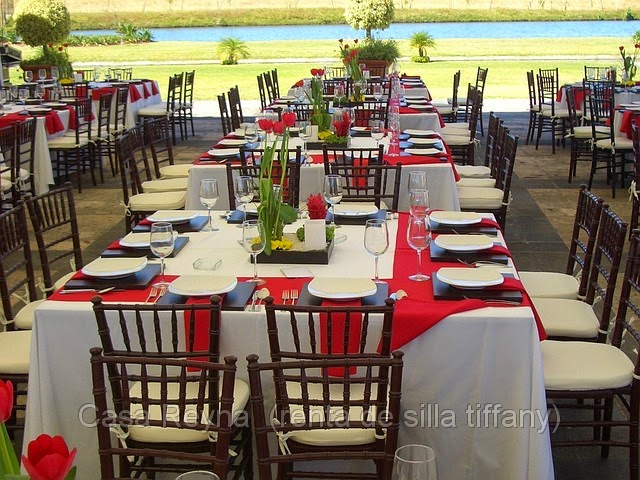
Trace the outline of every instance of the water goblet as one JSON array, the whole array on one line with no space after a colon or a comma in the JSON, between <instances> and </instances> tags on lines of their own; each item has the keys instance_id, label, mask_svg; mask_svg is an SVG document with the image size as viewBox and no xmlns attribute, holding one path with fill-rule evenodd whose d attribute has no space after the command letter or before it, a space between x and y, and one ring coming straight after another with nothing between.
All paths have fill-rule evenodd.
<instances>
[{"instance_id":1,"label":"water goblet","mask_svg":"<svg viewBox=\"0 0 640 480\"><path fill-rule=\"evenodd\" d=\"M193 471L191 472L187 472L182 474L175 479L177 480L219 480L219 477L214 473L206 471Z\"/></svg>"},{"instance_id":2,"label":"water goblet","mask_svg":"<svg viewBox=\"0 0 640 480\"><path fill-rule=\"evenodd\" d=\"M165 266L164 259L173 252L174 248L175 240L172 223L166 222L155 222L151 224L150 237L150 247L151 251L156 257L160 258L161 264L161 280L153 285L154 287L165 288L170 284L165 279Z\"/></svg>"},{"instance_id":3,"label":"water goblet","mask_svg":"<svg viewBox=\"0 0 640 480\"><path fill-rule=\"evenodd\" d=\"M94 82L98 82L98 81L100 77L100 68L98 67L94 67L93 74L93 78Z\"/></svg>"},{"instance_id":4,"label":"water goblet","mask_svg":"<svg viewBox=\"0 0 640 480\"><path fill-rule=\"evenodd\" d=\"M303 143L303 155L305 163L307 158L307 142L311 137L311 121L298 121L298 134Z\"/></svg>"},{"instance_id":5,"label":"water goblet","mask_svg":"<svg viewBox=\"0 0 640 480\"><path fill-rule=\"evenodd\" d=\"M258 141L259 137L258 128L256 123L246 123L244 126L244 137L247 144L253 145Z\"/></svg>"},{"instance_id":6,"label":"water goblet","mask_svg":"<svg viewBox=\"0 0 640 480\"><path fill-rule=\"evenodd\" d=\"M408 278L413 281L427 281L431 277L422 273L422 251L428 247L431 239L429 223L427 218L417 218L413 216L410 216L408 221L407 234L407 239L409 246L417 251L417 273L409 276Z\"/></svg>"},{"instance_id":7,"label":"water goblet","mask_svg":"<svg viewBox=\"0 0 640 480\"><path fill-rule=\"evenodd\" d=\"M26 101L29 95L29 90L27 89L22 88L18 90L18 98L22 104L22 105L26 107Z\"/></svg>"},{"instance_id":8,"label":"water goblet","mask_svg":"<svg viewBox=\"0 0 640 480\"><path fill-rule=\"evenodd\" d=\"M408 188L409 193L414 190L427 190L427 179L425 171L409 171Z\"/></svg>"},{"instance_id":9,"label":"water goblet","mask_svg":"<svg viewBox=\"0 0 640 480\"><path fill-rule=\"evenodd\" d=\"M338 107L340 107L342 102L346 97L345 87L343 83L339 83L335 88L334 94L335 98L338 103Z\"/></svg>"},{"instance_id":10,"label":"water goblet","mask_svg":"<svg viewBox=\"0 0 640 480\"><path fill-rule=\"evenodd\" d=\"M35 93L36 96L39 100L41 104L45 95L46 92L44 84L41 83L36 86Z\"/></svg>"},{"instance_id":11,"label":"water goblet","mask_svg":"<svg viewBox=\"0 0 640 480\"><path fill-rule=\"evenodd\" d=\"M373 94L376 101L380 101L382 99L383 95L383 88L381 84L377 83L373 85Z\"/></svg>"},{"instance_id":12,"label":"water goblet","mask_svg":"<svg viewBox=\"0 0 640 480\"><path fill-rule=\"evenodd\" d=\"M382 120L373 120L370 122L371 130L370 134L372 138L376 141L376 146L379 147L380 141L385 136L385 132L384 123Z\"/></svg>"},{"instance_id":13,"label":"water goblet","mask_svg":"<svg viewBox=\"0 0 640 480\"><path fill-rule=\"evenodd\" d=\"M33 79L33 72L31 71L25 71L24 76L25 82L28 83L32 83Z\"/></svg>"},{"instance_id":14,"label":"water goblet","mask_svg":"<svg viewBox=\"0 0 640 480\"><path fill-rule=\"evenodd\" d=\"M263 222L260 220L247 220L243 222L242 246L245 250L252 255L254 274L252 280L257 285L262 285L266 283L266 281L258 277L257 268L257 255L264 251L266 240L266 236Z\"/></svg>"},{"instance_id":15,"label":"water goblet","mask_svg":"<svg viewBox=\"0 0 640 480\"><path fill-rule=\"evenodd\" d=\"M202 179L201 181L199 195L201 203L208 209L208 224L204 231L216 231L219 229L213 227L212 223L211 208L217 204L219 196L217 181L216 179Z\"/></svg>"},{"instance_id":16,"label":"water goblet","mask_svg":"<svg viewBox=\"0 0 640 480\"><path fill-rule=\"evenodd\" d=\"M243 225L247 218L247 204L253 200L255 191L252 177L242 175L235 178L234 184L234 195L237 202L242 205L243 217ZM242 227L242 224L237 226Z\"/></svg>"},{"instance_id":17,"label":"water goblet","mask_svg":"<svg viewBox=\"0 0 640 480\"><path fill-rule=\"evenodd\" d=\"M380 283L378 265L379 256L383 254L388 250L389 244L389 236L387 222L383 219L368 219L366 222L364 236L364 246L367 252L374 256L375 260L374 265L374 282Z\"/></svg>"},{"instance_id":18,"label":"water goblet","mask_svg":"<svg viewBox=\"0 0 640 480\"><path fill-rule=\"evenodd\" d=\"M7 100L7 90L3 89L0 89L0 109L3 109L5 104Z\"/></svg>"},{"instance_id":19,"label":"water goblet","mask_svg":"<svg viewBox=\"0 0 640 480\"><path fill-rule=\"evenodd\" d=\"M40 81L40 82L44 82L47 76L47 72L46 69L42 68L41 67L38 71L38 77Z\"/></svg>"},{"instance_id":20,"label":"water goblet","mask_svg":"<svg viewBox=\"0 0 640 480\"><path fill-rule=\"evenodd\" d=\"M428 190L424 189L415 189L410 191L410 207L409 211L412 216L418 218L424 218L427 216L429 208L429 194Z\"/></svg>"},{"instance_id":21,"label":"water goblet","mask_svg":"<svg viewBox=\"0 0 640 480\"><path fill-rule=\"evenodd\" d=\"M392 477L393 480L412 480L416 479L425 480L438 480L438 475L435 454L432 448L422 445L413 444L403 446L397 449L395 454Z\"/></svg>"},{"instance_id":22,"label":"water goblet","mask_svg":"<svg viewBox=\"0 0 640 480\"><path fill-rule=\"evenodd\" d=\"M330 206L332 219L329 227L338 228L341 226L335 224L335 211L334 206L341 201L343 194L342 179L340 175L331 174L324 177L323 197Z\"/></svg>"},{"instance_id":23,"label":"water goblet","mask_svg":"<svg viewBox=\"0 0 640 480\"><path fill-rule=\"evenodd\" d=\"M57 81L59 77L59 70L57 66L52 66L50 69L51 78L52 78L54 82L58 82Z\"/></svg>"},{"instance_id":24,"label":"water goblet","mask_svg":"<svg viewBox=\"0 0 640 480\"><path fill-rule=\"evenodd\" d=\"M9 101L14 103L17 102L18 98L18 89L16 85L12 85L11 87L10 85L9 97Z\"/></svg>"}]
</instances>

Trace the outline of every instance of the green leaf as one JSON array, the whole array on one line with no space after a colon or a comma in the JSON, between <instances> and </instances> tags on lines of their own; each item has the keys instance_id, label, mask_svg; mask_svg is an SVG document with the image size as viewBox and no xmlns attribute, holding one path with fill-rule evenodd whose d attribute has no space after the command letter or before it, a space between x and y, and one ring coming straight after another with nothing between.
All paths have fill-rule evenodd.
<instances>
[{"instance_id":1,"label":"green leaf","mask_svg":"<svg viewBox=\"0 0 640 480\"><path fill-rule=\"evenodd\" d=\"M65 480L75 480L77 467L75 465L69 472L65 478Z\"/></svg>"},{"instance_id":2,"label":"green leaf","mask_svg":"<svg viewBox=\"0 0 640 480\"><path fill-rule=\"evenodd\" d=\"M5 474L20 474L20 467L12 444L7 431L5 423L0 423L0 466Z\"/></svg>"},{"instance_id":3,"label":"green leaf","mask_svg":"<svg viewBox=\"0 0 640 480\"><path fill-rule=\"evenodd\" d=\"M284 203L280 203L280 217L285 223L289 224L295 222L297 219L297 212L291 205Z\"/></svg>"}]
</instances>

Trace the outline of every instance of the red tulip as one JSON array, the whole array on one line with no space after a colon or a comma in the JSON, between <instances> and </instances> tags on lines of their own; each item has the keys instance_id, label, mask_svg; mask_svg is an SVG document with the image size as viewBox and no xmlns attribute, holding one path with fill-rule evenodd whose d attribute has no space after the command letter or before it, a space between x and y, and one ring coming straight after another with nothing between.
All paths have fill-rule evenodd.
<instances>
[{"instance_id":1,"label":"red tulip","mask_svg":"<svg viewBox=\"0 0 640 480\"><path fill-rule=\"evenodd\" d=\"M622 53L624 50L624 46L620 46L619 49Z\"/></svg>"},{"instance_id":2,"label":"red tulip","mask_svg":"<svg viewBox=\"0 0 640 480\"><path fill-rule=\"evenodd\" d=\"M349 49L349 45L347 44L345 44L344 47L345 50L348 50Z\"/></svg>"},{"instance_id":3,"label":"red tulip","mask_svg":"<svg viewBox=\"0 0 640 480\"><path fill-rule=\"evenodd\" d=\"M22 455L22 465L27 471L32 480L64 480L71 469L77 450L74 448L70 453L64 439L60 436L51 437L47 434L43 434L28 444L27 456Z\"/></svg>"},{"instance_id":4,"label":"red tulip","mask_svg":"<svg viewBox=\"0 0 640 480\"><path fill-rule=\"evenodd\" d=\"M338 38L339 43L343 43L343 39L341 37L339 40Z\"/></svg>"},{"instance_id":5,"label":"red tulip","mask_svg":"<svg viewBox=\"0 0 640 480\"><path fill-rule=\"evenodd\" d=\"M324 69L318 69L317 71L317 75L320 76L324 76L325 72Z\"/></svg>"},{"instance_id":6,"label":"red tulip","mask_svg":"<svg viewBox=\"0 0 640 480\"><path fill-rule=\"evenodd\" d=\"M635 48L638 49L640 49L640 43L636 43L638 44L635 44Z\"/></svg>"},{"instance_id":7,"label":"red tulip","mask_svg":"<svg viewBox=\"0 0 640 480\"><path fill-rule=\"evenodd\" d=\"M351 58L347 57L343 59L343 62L345 66L349 64L350 63L350 59Z\"/></svg>"},{"instance_id":8,"label":"red tulip","mask_svg":"<svg viewBox=\"0 0 640 480\"><path fill-rule=\"evenodd\" d=\"M282 116L282 121L286 127L291 127L295 125L296 119L296 114L294 113L289 112L287 113L283 113Z\"/></svg>"},{"instance_id":9,"label":"red tulip","mask_svg":"<svg viewBox=\"0 0 640 480\"><path fill-rule=\"evenodd\" d=\"M354 39L354 44L357 44L358 43L358 39Z\"/></svg>"},{"instance_id":10,"label":"red tulip","mask_svg":"<svg viewBox=\"0 0 640 480\"><path fill-rule=\"evenodd\" d=\"M314 75L314 77L318 75L318 69L314 68L312 68L310 72L313 77Z\"/></svg>"},{"instance_id":11,"label":"red tulip","mask_svg":"<svg viewBox=\"0 0 640 480\"><path fill-rule=\"evenodd\" d=\"M260 129L267 133L269 133L273 130L274 124L275 123L271 120L267 119L261 119L257 121L260 128Z\"/></svg>"},{"instance_id":12,"label":"red tulip","mask_svg":"<svg viewBox=\"0 0 640 480\"><path fill-rule=\"evenodd\" d=\"M300 80L293 85L296 87L302 87L304 84L304 80L302 79Z\"/></svg>"},{"instance_id":13,"label":"red tulip","mask_svg":"<svg viewBox=\"0 0 640 480\"><path fill-rule=\"evenodd\" d=\"M280 121L273 123L273 132L276 134L280 135L284 133L284 122Z\"/></svg>"},{"instance_id":14,"label":"red tulip","mask_svg":"<svg viewBox=\"0 0 640 480\"><path fill-rule=\"evenodd\" d=\"M354 49L349 52L349 56L353 59L354 58L358 55L358 50Z\"/></svg>"},{"instance_id":15,"label":"red tulip","mask_svg":"<svg viewBox=\"0 0 640 480\"><path fill-rule=\"evenodd\" d=\"M4 423L10 418L13 407L14 396L13 395L13 386L11 381L4 382L0 379L0 423Z\"/></svg>"}]
</instances>

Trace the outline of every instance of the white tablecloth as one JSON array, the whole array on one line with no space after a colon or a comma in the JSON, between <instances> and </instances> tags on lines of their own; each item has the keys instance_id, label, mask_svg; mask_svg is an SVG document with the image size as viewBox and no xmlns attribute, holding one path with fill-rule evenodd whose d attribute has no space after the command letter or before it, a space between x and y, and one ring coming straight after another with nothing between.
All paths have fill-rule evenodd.
<instances>
[{"instance_id":1,"label":"white tablecloth","mask_svg":"<svg viewBox=\"0 0 640 480\"><path fill-rule=\"evenodd\" d=\"M529 427L530 415L545 417L546 409L539 342L531 310L526 307L486 308L450 316L402 348L405 353L400 444L416 442L432 445L436 452L441 480L477 480L553 480L553 467L548 432ZM32 340L25 443L44 432L63 435L70 446L79 448L76 463L83 479L98 478L97 436L91 422L94 418L89 362L89 348L100 344L90 303L45 301L36 311ZM218 255L224 260L219 273L246 276L253 274L249 257L236 242L241 232L234 226L224 224L216 215L219 232L189 234L191 240L177 258L167 260L168 274L192 273L191 260L203 255ZM269 352L263 312L225 312L222 319L221 354L238 356L238 376L246 380L245 355L256 353L266 360ZM370 277L373 259L362 248L363 227L344 225L340 232L347 235L347 241L336 245L330 265L309 267L316 276ZM389 277L393 267L393 246L381 259L381 277ZM261 277L280 276L279 265L258 265ZM390 222L390 236L395 244L397 221ZM513 414L527 421L525 425L514 420Z\"/></svg>"}]
</instances>

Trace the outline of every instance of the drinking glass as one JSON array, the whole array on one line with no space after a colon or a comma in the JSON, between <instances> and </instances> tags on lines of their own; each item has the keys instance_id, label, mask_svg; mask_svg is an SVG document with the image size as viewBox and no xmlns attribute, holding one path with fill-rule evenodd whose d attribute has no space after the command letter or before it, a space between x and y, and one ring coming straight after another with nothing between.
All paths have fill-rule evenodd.
<instances>
[{"instance_id":1,"label":"drinking glass","mask_svg":"<svg viewBox=\"0 0 640 480\"><path fill-rule=\"evenodd\" d=\"M257 142L259 137L258 130L256 123L246 123L244 126L244 135L245 141L249 144L253 145Z\"/></svg>"},{"instance_id":2,"label":"drinking glass","mask_svg":"<svg viewBox=\"0 0 640 480\"><path fill-rule=\"evenodd\" d=\"M303 157L306 164L307 152L307 142L311 137L311 121L299 121L298 124L298 134L303 143Z\"/></svg>"},{"instance_id":3,"label":"drinking glass","mask_svg":"<svg viewBox=\"0 0 640 480\"><path fill-rule=\"evenodd\" d=\"M175 479L177 480L220 480L218 476L214 473L206 471L192 471L194 472L189 472L182 474Z\"/></svg>"},{"instance_id":4,"label":"drinking glass","mask_svg":"<svg viewBox=\"0 0 640 480\"><path fill-rule=\"evenodd\" d=\"M50 69L51 78L52 78L54 82L58 82L57 81L59 77L59 71L57 66L52 66Z\"/></svg>"},{"instance_id":5,"label":"drinking glass","mask_svg":"<svg viewBox=\"0 0 640 480\"><path fill-rule=\"evenodd\" d=\"M47 72L46 69L42 68L41 67L38 71L38 77L40 81L40 82L44 82L47 76Z\"/></svg>"},{"instance_id":6,"label":"drinking glass","mask_svg":"<svg viewBox=\"0 0 640 480\"><path fill-rule=\"evenodd\" d=\"M427 216L429 208L429 194L428 190L424 189L415 189L410 191L410 213L413 217L420 218L424 218Z\"/></svg>"},{"instance_id":7,"label":"drinking glass","mask_svg":"<svg viewBox=\"0 0 640 480\"><path fill-rule=\"evenodd\" d=\"M3 89L0 89L0 108L3 109L5 104L7 100L7 90Z\"/></svg>"},{"instance_id":8,"label":"drinking glass","mask_svg":"<svg viewBox=\"0 0 640 480\"><path fill-rule=\"evenodd\" d=\"M385 132L384 123L382 120L373 120L369 123L371 123L371 133L370 131L371 136L376 142L376 146L378 147L381 139L385 136Z\"/></svg>"},{"instance_id":9,"label":"drinking glass","mask_svg":"<svg viewBox=\"0 0 640 480\"><path fill-rule=\"evenodd\" d=\"M98 81L100 77L100 69L99 67L95 67L93 71L93 78L94 82L98 82Z\"/></svg>"},{"instance_id":10,"label":"drinking glass","mask_svg":"<svg viewBox=\"0 0 640 480\"><path fill-rule=\"evenodd\" d=\"M395 453L392 480L438 480L438 475L435 454L432 448L424 445L413 444L403 446L397 449Z\"/></svg>"},{"instance_id":11,"label":"drinking glass","mask_svg":"<svg viewBox=\"0 0 640 480\"><path fill-rule=\"evenodd\" d=\"M409 171L408 188L409 193L414 190L427 190L427 179L425 171Z\"/></svg>"},{"instance_id":12,"label":"drinking glass","mask_svg":"<svg viewBox=\"0 0 640 480\"><path fill-rule=\"evenodd\" d=\"M383 219L370 219L366 221L364 237L364 246L368 253L374 256L375 260L374 277L374 282L381 283L379 277L378 264L379 256L383 254L388 250L389 244L389 236L387 222Z\"/></svg>"},{"instance_id":13,"label":"drinking glass","mask_svg":"<svg viewBox=\"0 0 640 480\"><path fill-rule=\"evenodd\" d=\"M422 218L417 218L413 216L409 217L407 232L407 239L409 246L417 251L417 273L409 276L408 278L413 281L427 281L431 277L422 273L422 250L425 250L429 246L431 238L428 220L426 217Z\"/></svg>"},{"instance_id":14,"label":"drinking glass","mask_svg":"<svg viewBox=\"0 0 640 480\"><path fill-rule=\"evenodd\" d=\"M28 83L32 83L33 79L33 72L31 71L25 71L24 76L25 82Z\"/></svg>"},{"instance_id":15,"label":"drinking glass","mask_svg":"<svg viewBox=\"0 0 640 480\"><path fill-rule=\"evenodd\" d=\"M334 228L339 228L340 226L335 224L335 217L334 206L341 201L343 194L342 179L340 175L335 175L325 175L324 180L323 195L326 202L330 205L332 220L330 226Z\"/></svg>"},{"instance_id":16,"label":"drinking glass","mask_svg":"<svg viewBox=\"0 0 640 480\"><path fill-rule=\"evenodd\" d=\"M203 179L201 181L199 194L201 203L208 209L208 224L204 231L216 231L219 229L213 227L212 223L211 208L217 204L219 196L217 181L216 179Z\"/></svg>"},{"instance_id":17,"label":"drinking glass","mask_svg":"<svg viewBox=\"0 0 640 480\"><path fill-rule=\"evenodd\" d=\"M343 83L339 83L335 88L334 94L335 98L338 103L338 107L340 107L342 102L346 97L345 87Z\"/></svg>"},{"instance_id":18,"label":"drinking glass","mask_svg":"<svg viewBox=\"0 0 640 480\"><path fill-rule=\"evenodd\" d=\"M254 275L251 281L255 282L258 285L262 285L266 283L266 281L258 277L257 268L257 255L264 251L266 239L265 231L263 222L260 220L247 220L243 222L243 227L242 244L245 250L252 255L253 259Z\"/></svg>"},{"instance_id":19,"label":"drinking glass","mask_svg":"<svg viewBox=\"0 0 640 480\"><path fill-rule=\"evenodd\" d=\"M243 215L243 224L247 220L246 216L247 204L253 200L254 196L254 187L252 178L249 176L239 176L235 178L235 182L234 194L236 201L242 205ZM242 224L237 226L242 227Z\"/></svg>"},{"instance_id":20,"label":"drinking glass","mask_svg":"<svg viewBox=\"0 0 640 480\"><path fill-rule=\"evenodd\" d=\"M164 259L173 252L175 242L172 223L166 222L156 222L151 224L150 237L150 248L152 253L161 260L161 280L153 285L156 287L165 287L170 283L166 281L164 276L165 268Z\"/></svg>"},{"instance_id":21,"label":"drinking glass","mask_svg":"<svg viewBox=\"0 0 640 480\"><path fill-rule=\"evenodd\" d=\"M373 85L373 92L374 98L378 101L380 101L383 96L383 88L381 84L377 83Z\"/></svg>"},{"instance_id":22,"label":"drinking glass","mask_svg":"<svg viewBox=\"0 0 640 480\"><path fill-rule=\"evenodd\" d=\"M36 97L42 102L43 98L45 97L45 91L46 93L45 87L43 83L41 83L36 86L35 93Z\"/></svg>"},{"instance_id":23,"label":"drinking glass","mask_svg":"<svg viewBox=\"0 0 640 480\"><path fill-rule=\"evenodd\" d=\"M19 89L18 92L18 98L24 107L25 105L26 107L26 99L28 98L29 94L29 93L28 89Z\"/></svg>"}]
</instances>

